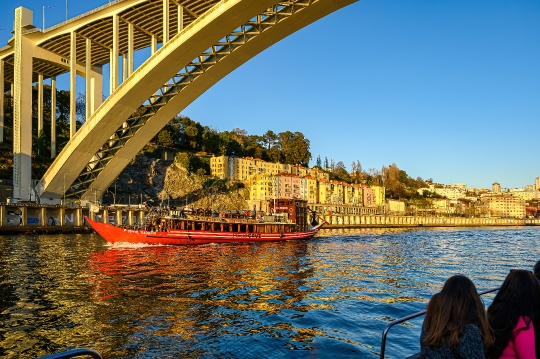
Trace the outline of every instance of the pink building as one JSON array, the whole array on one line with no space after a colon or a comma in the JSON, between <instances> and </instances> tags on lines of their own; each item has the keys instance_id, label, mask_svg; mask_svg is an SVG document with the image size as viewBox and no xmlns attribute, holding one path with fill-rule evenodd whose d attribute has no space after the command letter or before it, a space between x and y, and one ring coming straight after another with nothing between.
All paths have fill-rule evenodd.
<instances>
[{"instance_id":1,"label":"pink building","mask_svg":"<svg viewBox=\"0 0 540 359\"><path fill-rule=\"evenodd\" d=\"M366 186L362 186L363 196L363 203L365 207L372 207L376 206L376 204L375 191L370 187Z\"/></svg>"},{"instance_id":2,"label":"pink building","mask_svg":"<svg viewBox=\"0 0 540 359\"><path fill-rule=\"evenodd\" d=\"M276 196L279 198L291 199L294 198L301 198L301 178L298 176L290 173L286 173L282 172L275 176L276 188Z\"/></svg>"}]
</instances>

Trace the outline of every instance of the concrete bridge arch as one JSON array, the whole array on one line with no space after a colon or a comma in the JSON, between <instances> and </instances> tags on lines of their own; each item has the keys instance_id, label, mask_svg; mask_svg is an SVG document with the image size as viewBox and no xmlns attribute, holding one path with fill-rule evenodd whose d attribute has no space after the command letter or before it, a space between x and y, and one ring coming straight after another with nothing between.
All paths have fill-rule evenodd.
<instances>
[{"instance_id":1,"label":"concrete bridge arch","mask_svg":"<svg viewBox=\"0 0 540 359\"><path fill-rule=\"evenodd\" d=\"M71 139L44 176L38 188L41 198L61 198L66 190L68 196L91 200L104 192L145 144L159 132L169 121L209 88L235 69L273 44L311 23L357 0L295 0L275 2L275 0L228 0L217 3L167 42L127 78L89 118L80 130Z\"/></svg>"}]
</instances>

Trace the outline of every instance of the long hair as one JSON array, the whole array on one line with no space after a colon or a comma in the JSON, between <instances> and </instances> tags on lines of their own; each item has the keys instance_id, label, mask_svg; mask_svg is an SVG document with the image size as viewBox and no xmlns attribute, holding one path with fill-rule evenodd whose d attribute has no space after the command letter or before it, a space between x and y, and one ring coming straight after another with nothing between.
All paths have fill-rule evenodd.
<instances>
[{"instance_id":1,"label":"long hair","mask_svg":"<svg viewBox=\"0 0 540 359\"><path fill-rule=\"evenodd\" d=\"M485 312L484 306L478 294L475 286L469 278L461 275L457 275L449 278L445 283L441 291L433 296L428 305L427 313L424 321L423 328L427 334L423 342L429 346L439 346L445 343L452 348L458 347L459 342L459 338L468 324L474 324L479 328L482 334L484 348L487 348L493 341Z\"/></svg>"},{"instance_id":2,"label":"long hair","mask_svg":"<svg viewBox=\"0 0 540 359\"><path fill-rule=\"evenodd\" d=\"M537 346L536 351L538 357L538 345L540 338L540 286L536 278L531 272L523 270L510 271L494 300L488 309L488 319L492 329L495 340L494 344L487 350L487 357L491 359L495 359L499 358L513 336L513 331L521 317L525 321L526 327L521 329L528 329L532 322L535 329L535 341Z\"/></svg>"},{"instance_id":3,"label":"long hair","mask_svg":"<svg viewBox=\"0 0 540 359\"><path fill-rule=\"evenodd\" d=\"M540 281L540 261L539 261L534 265L533 272L534 276Z\"/></svg>"}]
</instances>

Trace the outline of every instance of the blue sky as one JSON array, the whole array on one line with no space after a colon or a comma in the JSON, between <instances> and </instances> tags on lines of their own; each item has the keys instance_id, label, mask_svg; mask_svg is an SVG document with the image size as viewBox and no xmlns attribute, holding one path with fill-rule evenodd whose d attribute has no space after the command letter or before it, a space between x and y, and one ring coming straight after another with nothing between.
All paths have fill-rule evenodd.
<instances>
[{"instance_id":1,"label":"blue sky","mask_svg":"<svg viewBox=\"0 0 540 359\"><path fill-rule=\"evenodd\" d=\"M247 130L251 134L261 134L270 129L275 132L300 131L311 141L312 165L318 155L343 161L349 170L352 161L359 159L366 170L395 163L413 177L431 178L440 183L465 182L468 186L490 187L495 180L508 189L534 183L534 178L540 176L540 16L540 2L536 0L507 1L499 0L479 1L363 0L333 14L296 33L262 53L226 77L189 106L182 114L219 130L229 130L236 127ZM46 28L65 20L65 0L1 0L3 10L0 15L0 28L11 29L15 7L22 5L34 10L34 24L41 28L43 4L56 7L46 10ZM107 0L70 0L69 17L74 16L104 4ZM0 46L5 45L10 33L0 30ZM67 83L59 78L60 87ZM147 54L138 55L141 62Z\"/></svg>"}]
</instances>

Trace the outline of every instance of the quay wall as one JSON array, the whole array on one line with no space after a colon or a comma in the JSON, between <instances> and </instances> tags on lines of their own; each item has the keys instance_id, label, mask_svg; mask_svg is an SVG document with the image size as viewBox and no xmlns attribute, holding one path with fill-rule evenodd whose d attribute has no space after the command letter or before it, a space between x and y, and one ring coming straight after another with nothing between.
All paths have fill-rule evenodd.
<instances>
[{"instance_id":1,"label":"quay wall","mask_svg":"<svg viewBox=\"0 0 540 359\"><path fill-rule=\"evenodd\" d=\"M124 225L134 225L141 222L144 218L146 213L144 207L136 206L106 207L96 208L97 212L91 211L89 207L57 205L42 205L31 203L2 203L0 206L0 234L23 233L77 233L91 231L91 229L83 217L87 216L93 220L112 224L121 223Z\"/></svg>"},{"instance_id":2,"label":"quay wall","mask_svg":"<svg viewBox=\"0 0 540 359\"><path fill-rule=\"evenodd\" d=\"M84 216L100 222L132 226L142 222L146 214L146 208L139 206L122 206L94 208L94 212L88 207L53 205L40 205L32 203L1 203L0 208L0 234L21 233L71 233L91 231L91 229L85 221ZM324 228L330 229L335 228L395 228L418 227L473 227L496 226L540 226L540 219L513 219L489 218L432 217L384 215L366 214L335 214L323 216L328 223Z\"/></svg>"},{"instance_id":3,"label":"quay wall","mask_svg":"<svg viewBox=\"0 0 540 359\"><path fill-rule=\"evenodd\" d=\"M499 218L473 218L451 217L432 217L410 216L382 215L370 215L334 214L322 216L329 223L323 228L387 228L410 227L474 227L497 226L540 226L540 219L521 219Z\"/></svg>"}]
</instances>

